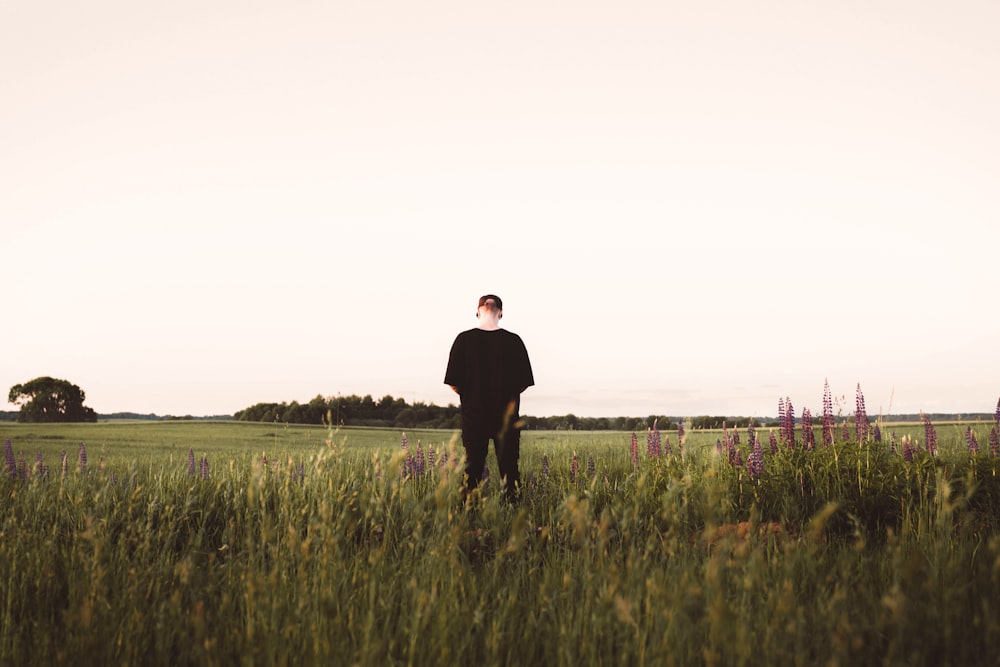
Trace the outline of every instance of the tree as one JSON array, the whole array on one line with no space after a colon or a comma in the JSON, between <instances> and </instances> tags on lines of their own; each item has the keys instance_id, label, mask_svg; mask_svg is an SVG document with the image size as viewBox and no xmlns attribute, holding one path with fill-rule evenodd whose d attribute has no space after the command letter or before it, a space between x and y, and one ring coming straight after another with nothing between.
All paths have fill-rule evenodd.
<instances>
[{"instance_id":1,"label":"tree","mask_svg":"<svg viewBox=\"0 0 1000 667\"><path fill-rule=\"evenodd\" d=\"M78 386L66 381L45 376L11 387L8 399L10 403L21 406L18 422L97 422L97 416L94 410L83 405L86 395Z\"/></svg>"}]
</instances>

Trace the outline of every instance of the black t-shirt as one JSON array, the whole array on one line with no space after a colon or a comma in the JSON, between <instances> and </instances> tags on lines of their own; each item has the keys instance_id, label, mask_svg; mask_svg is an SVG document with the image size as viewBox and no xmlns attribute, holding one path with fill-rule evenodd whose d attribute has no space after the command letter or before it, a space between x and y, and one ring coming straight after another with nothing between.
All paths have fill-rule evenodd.
<instances>
[{"instance_id":1,"label":"black t-shirt","mask_svg":"<svg viewBox=\"0 0 1000 667\"><path fill-rule=\"evenodd\" d=\"M518 416L520 391L534 384L532 371L526 348L518 335L504 329L488 330L475 328L460 333L456 338L451 349L444 382L459 389L463 419L483 424L499 424L510 402L514 401L514 417Z\"/></svg>"}]
</instances>

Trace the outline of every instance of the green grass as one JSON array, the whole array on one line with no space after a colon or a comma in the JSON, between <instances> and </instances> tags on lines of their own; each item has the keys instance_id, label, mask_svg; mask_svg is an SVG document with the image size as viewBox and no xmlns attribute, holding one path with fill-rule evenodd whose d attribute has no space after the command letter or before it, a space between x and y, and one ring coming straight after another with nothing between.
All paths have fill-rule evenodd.
<instances>
[{"instance_id":1,"label":"green grass","mask_svg":"<svg viewBox=\"0 0 1000 667\"><path fill-rule=\"evenodd\" d=\"M962 437L965 426L939 427L939 457L918 454L911 464L876 443L838 443L829 450L768 453L764 476L753 478L714 452L719 432L689 433L684 450L656 460L645 457L645 433L639 433L640 468L632 468L629 433L525 432L523 442L524 501L516 509L502 502L491 455L491 480L478 502L462 506L455 469L448 465L416 479L402 476L401 432L391 429L328 429L266 424L170 422L0 426L29 468L40 451L50 476L0 480L0 664L282 664L437 665L464 662L488 665L994 664L1000 637L1000 553L998 460L982 454L970 462ZM458 448L451 431L408 431L409 453L432 446L457 461ZM188 450L210 461L209 479L188 475ZM80 441L88 446L87 472L76 464ZM921 425L896 428L923 440ZM988 424L975 427L986 451ZM70 463L64 477L58 464L62 450ZM549 479L541 477L543 456L550 461ZM592 456L596 475L585 474ZM571 480L574 454L580 470Z\"/></svg>"}]
</instances>

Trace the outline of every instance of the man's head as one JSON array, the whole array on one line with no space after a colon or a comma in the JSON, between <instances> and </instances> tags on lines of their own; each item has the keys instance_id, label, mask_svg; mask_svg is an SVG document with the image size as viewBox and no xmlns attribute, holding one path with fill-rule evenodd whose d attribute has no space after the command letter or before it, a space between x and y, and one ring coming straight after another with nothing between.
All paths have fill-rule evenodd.
<instances>
[{"instance_id":1,"label":"man's head","mask_svg":"<svg viewBox=\"0 0 1000 667\"><path fill-rule=\"evenodd\" d=\"M485 307L498 313L502 311L502 300L497 296L490 293L479 298L477 313L478 314L479 310Z\"/></svg>"},{"instance_id":2,"label":"man's head","mask_svg":"<svg viewBox=\"0 0 1000 667\"><path fill-rule=\"evenodd\" d=\"M480 297L477 309L476 315L480 320L480 328L492 329L498 326L499 320L502 316L502 300L496 295L489 294Z\"/></svg>"}]
</instances>

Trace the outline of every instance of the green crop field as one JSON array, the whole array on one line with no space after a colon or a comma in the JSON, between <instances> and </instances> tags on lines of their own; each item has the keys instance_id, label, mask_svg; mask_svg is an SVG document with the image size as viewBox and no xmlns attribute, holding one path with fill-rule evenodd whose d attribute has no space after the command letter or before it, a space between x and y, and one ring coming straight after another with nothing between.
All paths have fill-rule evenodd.
<instances>
[{"instance_id":1,"label":"green crop field","mask_svg":"<svg viewBox=\"0 0 1000 667\"><path fill-rule=\"evenodd\" d=\"M857 431L851 420L827 432L817 423L811 445L803 428L711 431L633 433L525 431L522 444L522 501L514 507L502 500L492 454L490 477L482 493L463 503L459 492L461 449L453 431L327 428L263 423L177 421L80 424L0 424L7 462L0 484L0 664L265 665L693 665L996 665L1000 636L1000 470L994 422L881 425L878 433Z\"/></svg>"}]
</instances>

